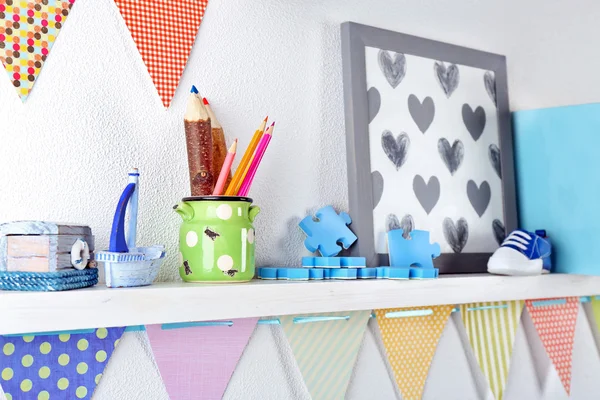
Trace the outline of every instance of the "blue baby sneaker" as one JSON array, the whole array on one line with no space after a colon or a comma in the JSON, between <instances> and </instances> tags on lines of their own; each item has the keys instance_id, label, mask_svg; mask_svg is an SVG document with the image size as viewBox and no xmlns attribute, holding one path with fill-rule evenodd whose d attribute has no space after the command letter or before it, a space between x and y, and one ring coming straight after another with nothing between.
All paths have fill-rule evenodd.
<instances>
[{"instance_id":1,"label":"blue baby sneaker","mask_svg":"<svg viewBox=\"0 0 600 400\"><path fill-rule=\"evenodd\" d=\"M495 251L488 261L488 273L504 275L537 275L550 272L551 266L550 258L551 252L551 245L544 230L539 230L534 233L523 230L515 230L504 240L500 248Z\"/></svg>"}]
</instances>

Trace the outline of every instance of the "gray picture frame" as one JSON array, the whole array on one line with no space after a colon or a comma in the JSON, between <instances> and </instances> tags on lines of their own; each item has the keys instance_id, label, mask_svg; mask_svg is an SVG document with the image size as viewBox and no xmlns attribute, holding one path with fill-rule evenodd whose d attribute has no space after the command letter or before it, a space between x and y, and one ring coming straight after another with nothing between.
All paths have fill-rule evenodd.
<instances>
[{"instance_id":1,"label":"gray picture frame","mask_svg":"<svg viewBox=\"0 0 600 400\"><path fill-rule=\"evenodd\" d=\"M365 47L374 47L384 50L413 55L487 70L495 72L499 144L501 155L502 189L505 233L517 229L518 222L513 154L513 143L508 93L506 56L481 51L346 21L341 26L344 96L348 178L349 210L353 221L351 226L359 239L351 249L351 255L366 257L368 266L372 267L389 265L389 254L376 254L375 247L373 217L373 197L370 158L369 125L365 53ZM435 266L440 269L440 273L479 273L487 271L487 262L492 253L445 253L434 260Z\"/></svg>"}]
</instances>

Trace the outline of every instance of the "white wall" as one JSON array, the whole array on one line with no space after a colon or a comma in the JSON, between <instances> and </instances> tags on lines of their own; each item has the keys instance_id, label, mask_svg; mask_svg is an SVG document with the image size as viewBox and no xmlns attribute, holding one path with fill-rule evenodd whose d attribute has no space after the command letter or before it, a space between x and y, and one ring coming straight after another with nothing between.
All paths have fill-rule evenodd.
<instances>
[{"instance_id":1,"label":"white wall","mask_svg":"<svg viewBox=\"0 0 600 400\"><path fill-rule=\"evenodd\" d=\"M211 0L187 68L170 109L164 110L133 42L112 0L78 0L26 104L22 105L8 79L0 74L0 175L0 220L40 219L86 223L92 226L99 248L106 248L114 207L129 168L137 165L142 171L140 243L166 243L170 255L160 275L163 280L178 279L175 262L178 219L170 207L189 191L182 121L188 89L193 82L210 99L229 137L239 137L244 146L266 112L278 122L275 137L251 193L263 210L257 221L258 264L298 264L303 247L296 223L309 210L328 203L345 209L347 202L339 23L349 20L507 55L512 110L598 101L600 58L588 52L590 40L599 36L600 5L590 0L568 5L558 0L487 0L390 1L278 0L247 1ZM308 399L288 347L277 328L261 326L256 332L230 384L226 399ZM95 398L99 400L167 399L143 334L127 334L113 358ZM517 341L506 399L566 399L556 373L552 370L528 318L524 320ZM446 329L434 361L424 399L482 399L478 373L472 374L456 327L452 322ZM349 399L394 398L394 390L371 333L367 334L348 394ZM574 360L573 399L593 399L600 395L600 359L583 312L578 321Z\"/></svg>"}]
</instances>

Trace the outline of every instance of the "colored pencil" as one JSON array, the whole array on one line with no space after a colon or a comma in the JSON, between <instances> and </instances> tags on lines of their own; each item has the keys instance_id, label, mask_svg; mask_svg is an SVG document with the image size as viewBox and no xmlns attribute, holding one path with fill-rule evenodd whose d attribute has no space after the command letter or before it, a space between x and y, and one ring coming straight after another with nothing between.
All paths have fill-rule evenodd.
<instances>
[{"instance_id":1,"label":"colored pencil","mask_svg":"<svg viewBox=\"0 0 600 400\"><path fill-rule=\"evenodd\" d=\"M262 123L258 130L256 130L241 160L225 193L225 195L234 196L238 193L240 187L245 177L258 144L264 133L268 117L266 117Z\"/></svg>"},{"instance_id":2,"label":"colored pencil","mask_svg":"<svg viewBox=\"0 0 600 400\"><path fill-rule=\"evenodd\" d=\"M188 158L191 192L192 196L202 196L211 195L213 191L214 178L212 172L213 151L211 125L210 117L195 87L193 85L188 101L186 111L184 117L184 125Z\"/></svg>"},{"instance_id":3,"label":"colored pencil","mask_svg":"<svg viewBox=\"0 0 600 400\"><path fill-rule=\"evenodd\" d=\"M237 146L237 138L229 149L226 156L214 190L213 195L217 196L222 194L234 159L236 154Z\"/></svg>"},{"instance_id":4,"label":"colored pencil","mask_svg":"<svg viewBox=\"0 0 600 400\"><path fill-rule=\"evenodd\" d=\"M225 137L223 129L212 109L209 102L206 98L202 98L203 102L211 119L212 141L213 145L213 162L211 172L215 178L219 175L227 155L227 149ZM226 185L228 185L231 178L231 173L228 174Z\"/></svg>"},{"instance_id":5,"label":"colored pencil","mask_svg":"<svg viewBox=\"0 0 600 400\"><path fill-rule=\"evenodd\" d=\"M263 136L257 148L256 153L254 157L238 193L237 196L247 196L253 180L266 150L271 139L274 128L274 122Z\"/></svg>"}]
</instances>

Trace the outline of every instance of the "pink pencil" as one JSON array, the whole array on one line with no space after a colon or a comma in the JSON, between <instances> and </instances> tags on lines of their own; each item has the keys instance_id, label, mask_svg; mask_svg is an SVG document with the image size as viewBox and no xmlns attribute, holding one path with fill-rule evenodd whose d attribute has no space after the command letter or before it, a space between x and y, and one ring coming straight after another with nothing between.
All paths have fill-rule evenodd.
<instances>
[{"instance_id":1,"label":"pink pencil","mask_svg":"<svg viewBox=\"0 0 600 400\"><path fill-rule=\"evenodd\" d=\"M237 138L229 149L225 159L212 195L222 195L226 181L234 159L236 154L237 146Z\"/></svg>"},{"instance_id":2,"label":"pink pencil","mask_svg":"<svg viewBox=\"0 0 600 400\"><path fill-rule=\"evenodd\" d=\"M263 135L259 143L254 157L250 166L247 174L238 192L238 196L247 196L251 185L260 163L271 139L274 128L275 123L273 123L267 131Z\"/></svg>"}]
</instances>

